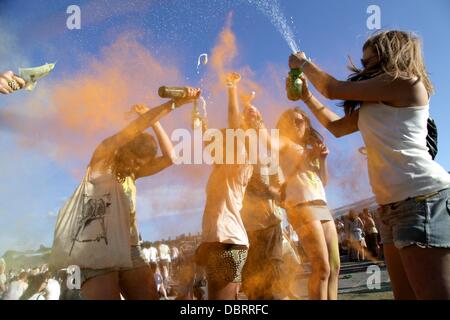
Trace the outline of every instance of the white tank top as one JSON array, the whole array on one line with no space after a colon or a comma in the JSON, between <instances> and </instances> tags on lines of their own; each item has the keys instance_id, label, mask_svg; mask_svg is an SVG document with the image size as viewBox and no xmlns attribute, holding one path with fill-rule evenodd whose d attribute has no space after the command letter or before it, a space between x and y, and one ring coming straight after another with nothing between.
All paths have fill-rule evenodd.
<instances>
[{"instance_id":1,"label":"white tank top","mask_svg":"<svg viewBox=\"0 0 450 320\"><path fill-rule=\"evenodd\" d=\"M427 120L429 116L429 105L416 107L397 108L380 103L364 103L359 111L358 126L364 140L367 149L369 180L378 204L382 205L404 200L410 197L429 194L446 188L450 186L450 176L437 162L433 161L426 146L427 126Z\"/></svg>"},{"instance_id":2,"label":"white tank top","mask_svg":"<svg viewBox=\"0 0 450 320\"><path fill-rule=\"evenodd\" d=\"M320 169L320 164L318 160L312 163L308 160L307 153L309 151L304 150L302 146L294 144L290 144L283 149L283 153L280 159L280 166L285 177L286 189L286 197L285 202L288 207L296 206L296 205L316 200L320 200L326 203L325 191L321 180L318 173Z\"/></svg>"}]
</instances>

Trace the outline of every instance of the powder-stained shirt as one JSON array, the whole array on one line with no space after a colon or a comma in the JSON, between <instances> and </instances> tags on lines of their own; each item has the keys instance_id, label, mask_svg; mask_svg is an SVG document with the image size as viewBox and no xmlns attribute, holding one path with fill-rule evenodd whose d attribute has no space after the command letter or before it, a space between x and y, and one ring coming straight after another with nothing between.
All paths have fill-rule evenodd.
<instances>
[{"instance_id":1,"label":"powder-stained shirt","mask_svg":"<svg viewBox=\"0 0 450 320\"><path fill-rule=\"evenodd\" d=\"M240 213L242 206L246 188L253 171L253 166L249 164L218 164L214 165L206 187L206 203L203 216L202 229L202 242L216 242L243 245L248 246L248 238L246 232Z\"/></svg>"},{"instance_id":2,"label":"powder-stained shirt","mask_svg":"<svg viewBox=\"0 0 450 320\"><path fill-rule=\"evenodd\" d=\"M280 157L280 164L285 178L286 188L286 197L285 202L287 206L294 206L298 204L317 200L321 200L326 203L325 191L319 175L320 165L318 160L310 160L308 154L310 152L299 145L291 144L282 150L282 154Z\"/></svg>"},{"instance_id":3,"label":"powder-stained shirt","mask_svg":"<svg viewBox=\"0 0 450 320\"><path fill-rule=\"evenodd\" d=\"M269 187L272 186L278 189L280 186L280 173L272 175L266 174L260 165L255 165L252 176L247 187L241 212L243 222L247 231L253 231L265 229L280 223L282 219L282 212L273 199L269 191Z\"/></svg>"}]
</instances>

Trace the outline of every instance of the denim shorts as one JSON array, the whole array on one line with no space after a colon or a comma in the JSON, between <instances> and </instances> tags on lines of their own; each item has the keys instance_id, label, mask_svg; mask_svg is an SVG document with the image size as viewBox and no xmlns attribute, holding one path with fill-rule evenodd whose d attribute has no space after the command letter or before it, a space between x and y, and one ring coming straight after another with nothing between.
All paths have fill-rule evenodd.
<instances>
[{"instance_id":1,"label":"denim shorts","mask_svg":"<svg viewBox=\"0 0 450 320\"><path fill-rule=\"evenodd\" d=\"M383 244L393 244L399 249L409 246L414 245L425 248L435 247L438 248L450 248L450 188L448 188L428 195L411 198L393 204L383 205L380 214L380 220L381 238Z\"/></svg>"},{"instance_id":2,"label":"denim shorts","mask_svg":"<svg viewBox=\"0 0 450 320\"><path fill-rule=\"evenodd\" d=\"M113 268L97 269L81 268L81 284L92 278L104 275L113 272L118 271L116 272L128 271L150 265L146 261L144 254L140 245L136 246L131 246L130 250L132 262L132 268Z\"/></svg>"}]
</instances>

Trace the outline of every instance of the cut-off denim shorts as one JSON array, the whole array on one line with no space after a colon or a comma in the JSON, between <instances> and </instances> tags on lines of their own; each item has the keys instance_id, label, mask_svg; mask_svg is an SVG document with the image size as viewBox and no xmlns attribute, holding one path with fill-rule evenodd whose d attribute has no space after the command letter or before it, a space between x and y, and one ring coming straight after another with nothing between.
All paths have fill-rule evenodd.
<instances>
[{"instance_id":1,"label":"cut-off denim shorts","mask_svg":"<svg viewBox=\"0 0 450 320\"><path fill-rule=\"evenodd\" d=\"M443 190L430 194L413 198L409 198L405 200L387 205L383 205L380 213L381 227L381 239L383 244L393 244L399 249L414 245L425 248L450 248L450 187Z\"/></svg>"}]
</instances>

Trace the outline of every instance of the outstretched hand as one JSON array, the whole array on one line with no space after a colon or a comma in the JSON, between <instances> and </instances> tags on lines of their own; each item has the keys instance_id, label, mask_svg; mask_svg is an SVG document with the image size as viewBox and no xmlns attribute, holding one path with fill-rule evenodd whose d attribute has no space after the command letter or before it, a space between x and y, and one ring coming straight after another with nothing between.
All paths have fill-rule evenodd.
<instances>
[{"instance_id":1,"label":"outstretched hand","mask_svg":"<svg viewBox=\"0 0 450 320\"><path fill-rule=\"evenodd\" d=\"M13 92L23 88L25 85L25 80L20 77L16 75L11 71L6 71L2 73L0 73L0 93L5 94L13 93Z\"/></svg>"},{"instance_id":2,"label":"outstretched hand","mask_svg":"<svg viewBox=\"0 0 450 320\"><path fill-rule=\"evenodd\" d=\"M201 89L199 88L186 87L188 88L187 96L183 98L178 98L174 99L175 104L179 107L183 105L188 104L194 101L200 97L201 95Z\"/></svg>"},{"instance_id":3,"label":"outstretched hand","mask_svg":"<svg viewBox=\"0 0 450 320\"><path fill-rule=\"evenodd\" d=\"M305 52L301 52L301 51L294 54L291 54L289 57L288 64L291 69L297 68L301 68L302 66L307 60Z\"/></svg>"},{"instance_id":4,"label":"outstretched hand","mask_svg":"<svg viewBox=\"0 0 450 320\"><path fill-rule=\"evenodd\" d=\"M226 84L229 86L234 86L238 83L239 83L241 79L241 75L239 73L235 72L231 72L227 74L226 79Z\"/></svg>"},{"instance_id":5,"label":"outstretched hand","mask_svg":"<svg viewBox=\"0 0 450 320\"><path fill-rule=\"evenodd\" d=\"M263 125L263 120L262 116L260 112L255 106L251 105L247 105L244 107L243 114L243 119L245 127L256 129L260 129Z\"/></svg>"},{"instance_id":6,"label":"outstretched hand","mask_svg":"<svg viewBox=\"0 0 450 320\"><path fill-rule=\"evenodd\" d=\"M147 105L143 104L137 104L132 106L131 111L139 115L142 115L150 110L150 109Z\"/></svg>"}]
</instances>

